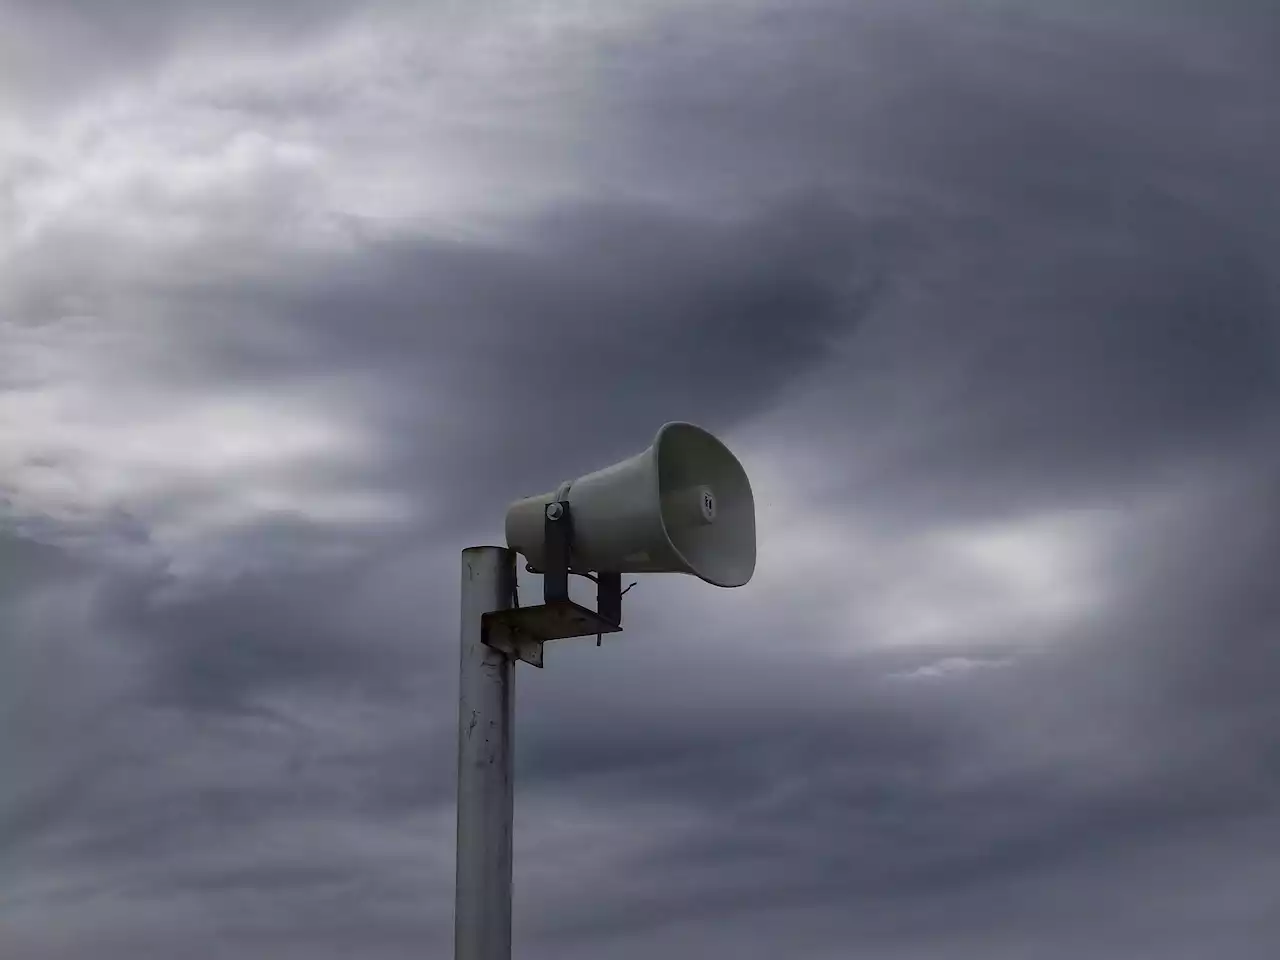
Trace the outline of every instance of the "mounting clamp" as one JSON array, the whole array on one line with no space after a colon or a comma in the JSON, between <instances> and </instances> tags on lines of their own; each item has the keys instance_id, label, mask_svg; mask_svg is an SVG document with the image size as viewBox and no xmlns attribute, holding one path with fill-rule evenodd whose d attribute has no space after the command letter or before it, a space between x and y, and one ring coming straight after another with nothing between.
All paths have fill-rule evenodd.
<instances>
[{"instance_id":1,"label":"mounting clamp","mask_svg":"<svg viewBox=\"0 0 1280 960\"><path fill-rule=\"evenodd\" d=\"M544 603L535 606L519 607L486 613L482 616L482 640L487 645L539 668L543 667L543 643L552 640L621 632L621 574L617 572L599 572L595 578L598 589L596 611L577 603L569 598L568 579L570 574L573 536L572 515L569 502L561 498L547 504L544 523Z\"/></svg>"}]
</instances>

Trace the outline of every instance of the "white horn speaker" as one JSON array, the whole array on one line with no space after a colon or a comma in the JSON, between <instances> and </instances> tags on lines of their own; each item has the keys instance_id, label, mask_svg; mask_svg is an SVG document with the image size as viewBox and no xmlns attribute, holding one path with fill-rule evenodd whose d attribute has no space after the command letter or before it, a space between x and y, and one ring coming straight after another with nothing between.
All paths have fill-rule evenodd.
<instances>
[{"instance_id":1,"label":"white horn speaker","mask_svg":"<svg viewBox=\"0 0 1280 960\"><path fill-rule=\"evenodd\" d=\"M544 570L546 505L559 500L569 502L572 528L571 567L576 570L628 573L671 572L691 574L720 587L738 587L749 582L757 562L754 499L745 470L725 445L712 434L690 423L674 422L663 425L652 444L639 454L565 484L557 490L519 500L508 508L505 524L508 547L524 555L535 570Z\"/></svg>"}]
</instances>

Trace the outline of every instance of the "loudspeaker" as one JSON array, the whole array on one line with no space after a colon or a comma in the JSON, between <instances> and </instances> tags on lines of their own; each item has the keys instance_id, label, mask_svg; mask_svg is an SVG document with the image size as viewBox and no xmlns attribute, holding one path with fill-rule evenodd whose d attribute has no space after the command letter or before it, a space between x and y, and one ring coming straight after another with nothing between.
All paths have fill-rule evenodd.
<instances>
[{"instance_id":1,"label":"loudspeaker","mask_svg":"<svg viewBox=\"0 0 1280 960\"><path fill-rule=\"evenodd\" d=\"M673 572L689 574L720 587L738 587L749 582L756 564L755 504L746 471L725 445L712 434L690 423L672 422L662 426L652 444L641 453L562 485L559 489L517 501L508 508L505 524L508 547L525 556L533 569L545 570L545 510L549 502L568 501L572 524L571 568L575 570L627 573Z\"/></svg>"}]
</instances>

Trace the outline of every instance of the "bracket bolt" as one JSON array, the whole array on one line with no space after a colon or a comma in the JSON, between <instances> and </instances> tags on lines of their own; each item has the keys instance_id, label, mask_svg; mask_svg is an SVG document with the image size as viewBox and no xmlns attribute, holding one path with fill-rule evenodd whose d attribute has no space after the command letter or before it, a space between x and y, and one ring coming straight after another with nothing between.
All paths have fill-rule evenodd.
<instances>
[{"instance_id":1,"label":"bracket bolt","mask_svg":"<svg viewBox=\"0 0 1280 960\"><path fill-rule=\"evenodd\" d=\"M564 512L563 508L559 502L547 503L545 515L547 519L554 521L558 520L562 517Z\"/></svg>"}]
</instances>

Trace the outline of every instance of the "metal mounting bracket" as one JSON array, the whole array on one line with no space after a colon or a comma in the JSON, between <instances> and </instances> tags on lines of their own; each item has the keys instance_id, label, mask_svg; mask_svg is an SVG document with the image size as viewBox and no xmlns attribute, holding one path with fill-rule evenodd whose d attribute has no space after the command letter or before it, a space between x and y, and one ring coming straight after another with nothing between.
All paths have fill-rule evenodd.
<instances>
[{"instance_id":1,"label":"metal mounting bracket","mask_svg":"<svg viewBox=\"0 0 1280 960\"><path fill-rule=\"evenodd\" d=\"M621 632L621 573L602 572L598 576L598 610L593 610L569 599L568 590L572 545L572 517L568 501L560 500L547 504L544 524L545 538L544 603L536 606L518 607L484 614L482 618L482 639L485 644L539 668L543 667L543 643L553 640L587 636Z\"/></svg>"}]
</instances>

